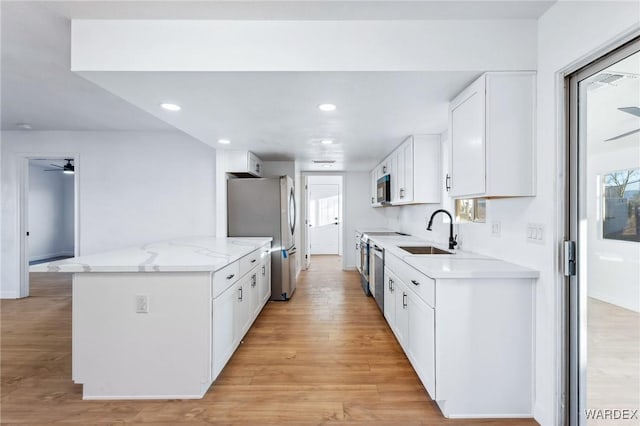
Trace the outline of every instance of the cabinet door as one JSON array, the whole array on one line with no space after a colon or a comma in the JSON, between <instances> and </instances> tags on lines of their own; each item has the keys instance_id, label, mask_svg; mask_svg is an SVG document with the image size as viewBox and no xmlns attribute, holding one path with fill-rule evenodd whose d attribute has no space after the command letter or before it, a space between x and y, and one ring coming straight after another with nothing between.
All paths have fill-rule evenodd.
<instances>
[{"instance_id":1,"label":"cabinet door","mask_svg":"<svg viewBox=\"0 0 640 426\"><path fill-rule=\"evenodd\" d=\"M261 303L259 280L259 276L261 273L261 268L258 267L248 274L250 275L249 282L249 294L250 296L248 301L250 308L251 316L250 323L252 323L258 315L260 311L261 307Z\"/></svg>"},{"instance_id":2,"label":"cabinet door","mask_svg":"<svg viewBox=\"0 0 640 426\"><path fill-rule=\"evenodd\" d=\"M413 366L432 399L436 399L435 390L435 314L434 309L430 307L415 295L411 293L408 297L408 354Z\"/></svg>"},{"instance_id":3,"label":"cabinet door","mask_svg":"<svg viewBox=\"0 0 640 426\"><path fill-rule=\"evenodd\" d=\"M411 202L414 198L414 189L413 191L414 183L414 158L413 141L409 140L402 145L399 150L401 153L400 158L402 162L401 184L399 189L400 202ZM426 181L420 184L428 184Z\"/></svg>"},{"instance_id":4,"label":"cabinet door","mask_svg":"<svg viewBox=\"0 0 640 426\"><path fill-rule=\"evenodd\" d=\"M250 274L240 280L239 284L236 288L236 297L234 309L234 326L235 328L234 333L236 334L235 339L237 345L249 329L251 321L251 310L250 299L251 295L250 286Z\"/></svg>"},{"instance_id":5,"label":"cabinet door","mask_svg":"<svg viewBox=\"0 0 640 426\"><path fill-rule=\"evenodd\" d=\"M237 301L237 297L239 285L237 284L228 289L213 300L213 333L212 344L213 348L212 353L212 380L216 378L230 357L235 348L234 311Z\"/></svg>"},{"instance_id":6,"label":"cabinet door","mask_svg":"<svg viewBox=\"0 0 640 426\"><path fill-rule=\"evenodd\" d=\"M377 168L371 172L371 205L375 205L376 204L377 194Z\"/></svg>"},{"instance_id":7,"label":"cabinet door","mask_svg":"<svg viewBox=\"0 0 640 426\"><path fill-rule=\"evenodd\" d=\"M486 183L485 167L486 163L485 150L485 78L480 78L457 97L453 102L450 115L451 149L451 195L455 197L479 195L485 193Z\"/></svg>"},{"instance_id":8,"label":"cabinet door","mask_svg":"<svg viewBox=\"0 0 640 426\"><path fill-rule=\"evenodd\" d=\"M396 280L394 283L395 300L396 304L395 311L395 326L394 331L399 342L405 351L407 351L408 325L408 300L409 296L407 288L402 281Z\"/></svg>"},{"instance_id":9,"label":"cabinet door","mask_svg":"<svg viewBox=\"0 0 640 426\"><path fill-rule=\"evenodd\" d=\"M263 259L260 272L260 288L259 292L260 298L260 306L262 307L271 296L271 262L270 251L266 249L266 253L263 255Z\"/></svg>"},{"instance_id":10,"label":"cabinet door","mask_svg":"<svg viewBox=\"0 0 640 426\"><path fill-rule=\"evenodd\" d=\"M355 262L358 272L361 272L361 266L360 245L360 241L361 237L359 233L355 233L355 245L354 243L355 250Z\"/></svg>"},{"instance_id":11,"label":"cabinet door","mask_svg":"<svg viewBox=\"0 0 640 426\"><path fill-rule=\"evenodd\" d=\"M250 152L248 154L248 172L256 176L262 176L262 165L260 159L254 154Z\"/></svg>"},{"instance_id":12,"label":"cabinet door","mask_svg":"<svg viewBox=\"0 0 640 426\"><path fill-rule=\"evenodd\" d=\"M388 323L393 330L395 327L396 291L396 281L397 279L393 273L386 267L384 270L384 315Z\"/></svg>"}]
</instances>

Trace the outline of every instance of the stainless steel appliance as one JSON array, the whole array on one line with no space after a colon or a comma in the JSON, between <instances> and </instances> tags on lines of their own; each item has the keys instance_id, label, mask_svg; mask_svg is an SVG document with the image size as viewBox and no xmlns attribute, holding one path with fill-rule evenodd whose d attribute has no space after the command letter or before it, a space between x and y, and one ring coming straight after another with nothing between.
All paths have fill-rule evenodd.
<instances>
[{"instance_id":1,"label":"stainless steel appliance","mask_svg":"<svg viewBox=\"0 0 640 426\"><path fill-rule=\"evenodd\" d=\"M384 250L373 243L372 250L373 255L371 256L372 262L372 276L369 281L373 283L373 288L372 293L380 310L384 313Z\"/></svg>"},{"instance_id":2,"label":"stainless steel appliance","mask_svg":"<svg viewBox=\"0 0 640 426\"><path fill-rule=\"evenodd\" d=\"M376 285L370 277L373 270L371 266L371 257L372 249L370 245L369 238L371 236L382 236L386 235L390 236L397 235L401 235L406 236L407 234L397 232L385 231L368 232L364 231L361 235L360 244L361 268L360 272L361 276L361 285L365 294L368 296L374 294L371 290Z\"/></svg>"},{"instance_id":3,"label":"stainless steel appliance","mask_svg":"<svg viewBox=\"0 0 640 426\"><path fill-rule=\"evenodd\" d=\"M381 177L377 181L377 202L383 204L390 203L391 199L390 175L388 174Z\"/></svg>"},{"instance_id":4,"label":"stainless steel appliance","mask_svg":"<svg viewBox=\"0 0 640 426\"><path fill-rule=\"evenodd\" d=\"M296 213L296 204L293 180L288 176L270 178L228 179L227 184L228 236L233 237L272 237L271 268L272 273L271 282L272 293L271 300L289 300L296 289L296 250L295 243Z\"/></svg>"}]
</instances>

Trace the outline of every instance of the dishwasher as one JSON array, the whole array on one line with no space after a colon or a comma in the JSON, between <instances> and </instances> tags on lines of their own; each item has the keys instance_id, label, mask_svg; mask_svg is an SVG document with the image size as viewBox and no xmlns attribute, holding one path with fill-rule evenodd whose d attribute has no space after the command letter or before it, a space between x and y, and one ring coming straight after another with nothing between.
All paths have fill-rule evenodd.
<instances>
[{"instance_id":1,"label":"dishwasher","mask_svg":"<svg viewBox=\"0 0 640 426\"><path fill-rule=\"evenodd\" d=\"M374 275L373 279L374 285L373 294L376 302L380 310L384 313L384 250L380 247L374 244L373 247L373 254L372 258L373 262L373 269Z\"/></svg>"}]
</instances>

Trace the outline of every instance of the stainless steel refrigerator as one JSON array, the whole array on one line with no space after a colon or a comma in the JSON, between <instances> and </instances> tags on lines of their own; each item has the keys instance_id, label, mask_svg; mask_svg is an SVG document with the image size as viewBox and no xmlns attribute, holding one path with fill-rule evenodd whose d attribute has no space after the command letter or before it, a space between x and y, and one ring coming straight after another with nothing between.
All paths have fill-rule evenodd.
<instances>
[{"instance_id":1,"label":"stainless steel refrigerator","mask_svg":"<svg viewBox=\"0 0 640 426\"><path fill-rule=\"evenodd\" d=\"M296 249L295 245L296 205L293 180L288 175L274 178L229 179L227 183L228 237L272 237L271 269L272 273L271 282L272 295L270 300L288 300L294 292L296 287Z\"/></svg>"}]
</instances>

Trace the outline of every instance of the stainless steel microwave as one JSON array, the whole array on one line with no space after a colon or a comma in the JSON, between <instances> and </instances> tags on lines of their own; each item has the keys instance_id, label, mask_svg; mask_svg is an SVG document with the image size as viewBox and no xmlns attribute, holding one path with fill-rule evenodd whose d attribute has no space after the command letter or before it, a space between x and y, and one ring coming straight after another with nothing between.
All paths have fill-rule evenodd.
<instances>
[{"instance_id":1,"label":"stainless steel microwave","mask_svg":"<svg viewBox=\"0 0 640 426\"><path fill-rule=\"evenodd\" d=\"M388 174L381 177L377 181L377 202L383 204L390 203L391 199L390 175Z\"/></svg>"}]
</instances>

